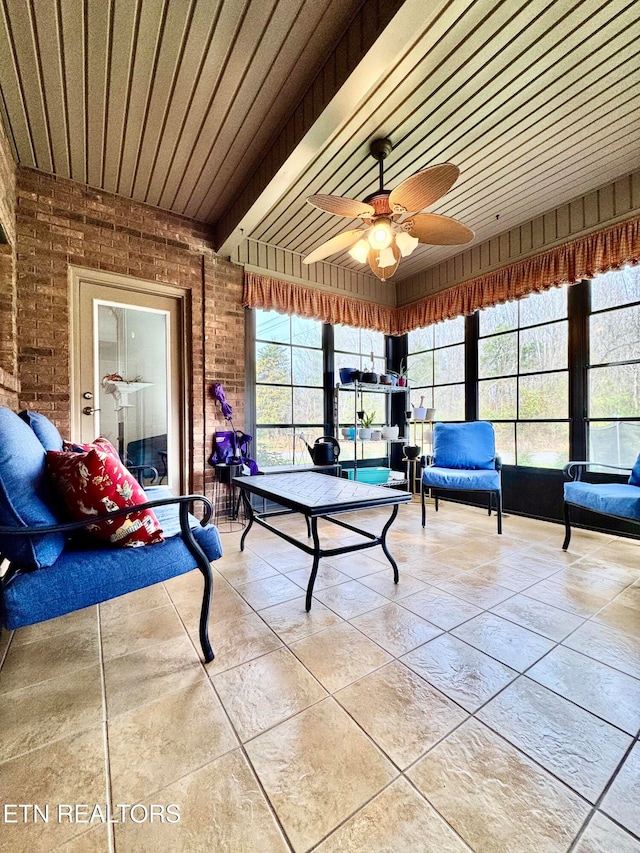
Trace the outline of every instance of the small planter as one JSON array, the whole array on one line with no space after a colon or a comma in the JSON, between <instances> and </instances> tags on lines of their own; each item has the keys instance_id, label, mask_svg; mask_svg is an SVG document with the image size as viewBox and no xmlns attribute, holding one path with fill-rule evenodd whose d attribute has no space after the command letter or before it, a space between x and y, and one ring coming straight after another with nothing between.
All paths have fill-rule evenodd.
<instances>
[{"instance_id":1,"label":"small planter","mask_svg":"<svg viewBox=\"0 0 640 853\"><path fill-rule=\"evenodd\" d=\"M371 431L371 440L376 441L380 441L383 437L383 433L380 429L376 429Z\"/></svg>"},{"instance_id":2,"label":"small planter","mask_svg":"<svg viewBox=\"0 0 640 853\"><path fill-rule=\"evenodd\" d=\"M371 440L371 435L372 431L371 428L358 428L358 435L361 440Z\"/></svg>"},{"instance_id":3,"label":"small planter","mask_svg":"<svg viewBox=\"0 0 640 853\"><path fill-rule=\"evenodd\" d=\"M425 407L415 407L413 410L413 416L414 420L418 421L422 421L426 420L427 410Z\"/></svg>"},{"instance_id":4,"label":"small planter","mask_svg":"<svg viewBox=\"0 0 640 853\"><path fill-rule=\"evenodd\" d=\"M407 381L406 377L405 377L399 376L397 382L398 387L406 387L407 385Z\"/></svg>"},{"instance_id":5,"label":"small planter","mask_svg":"<svg viewBox=\"0 0 640 853\"><path fill-rule=\"evenodd\" d=\"M387 426L383 427L382 432L382 438L389 440L397 440L399 436L399 426Z\"/></svg>"}]
</instances>

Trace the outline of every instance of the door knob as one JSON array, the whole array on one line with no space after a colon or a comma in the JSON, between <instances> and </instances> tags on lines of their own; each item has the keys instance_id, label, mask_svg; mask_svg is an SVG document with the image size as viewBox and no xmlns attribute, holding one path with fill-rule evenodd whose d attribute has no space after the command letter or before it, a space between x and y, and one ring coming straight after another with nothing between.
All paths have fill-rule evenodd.
<instances>
[{"instance_id":1,"label":"door knob","mask_svg":"<svg viewBox=\"0 0 640 853\"><path fill-rule=\"evenodd\" d=\"M82 411L84 415L88 415L88 416L92 415L96 412L101 411L101 409L97 408L97 409L90 406L85 406Z\"/></svg>"},{"instance_id":2,"label":"door knob","mask_svg":"<svg viewBox=\"0 0 640 853\"><path fill-rule=\"evenodd\" d=\"M84 399L88 400L92 400L94 395L93 394L91 391L85 391L82 396L83 396Z\"/></svg>"}]
</instances>

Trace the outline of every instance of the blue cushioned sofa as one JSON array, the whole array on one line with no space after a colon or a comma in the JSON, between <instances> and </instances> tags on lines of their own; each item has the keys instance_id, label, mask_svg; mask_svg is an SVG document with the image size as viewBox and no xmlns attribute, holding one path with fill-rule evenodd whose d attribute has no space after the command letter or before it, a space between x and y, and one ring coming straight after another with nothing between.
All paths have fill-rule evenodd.
<instances>
[{"instance_id":1,"label":"blue cushioned sofa","mask_svg":"<svg viewBox=\"0 0 640 853\"><path fill-rule=\"evenodd\" d=\"M633 469L623 468L584 461L568 463L564 469L565 476L573 478L564 485L564 505L565 539L562 547L564 551L569 547L571 536L570 506L632 522L640 522L640 454ZM626 473L630 475L627 483L591 483L581 480L590 467L614 471L619 474Z\"/></svg>"},{"instance_id":2,"label":"blue cushioned sofa","mask_svg":"<svg viewBox=\"0 0 640 853\"><path fill-rule=\"evenodd\" d=\"M45 450L62 450L62 439L56 427L44 415L25 411L19 416L7 408L0 406L0 556L10 564L0 581L0 628L15 629L46 620L111 599L198 568L205 579L200 619L200 640L206 662L214 658L208 637L208 618L212 592L211 562L223 554L216 526L208 524L211 514L211 504L205 497L196 495L174 497L165 487L147 489L148 502L142 506L154 510L163 529L165 541L154 545L134 548L111 548L82 534L85 521L66 523L60 503L52 492L45 469ZM204 503L204 520L200 522L188 512L192 502ZM108 517L125 516L130 508L109 513Z\"/></svg>"}]
</instances>

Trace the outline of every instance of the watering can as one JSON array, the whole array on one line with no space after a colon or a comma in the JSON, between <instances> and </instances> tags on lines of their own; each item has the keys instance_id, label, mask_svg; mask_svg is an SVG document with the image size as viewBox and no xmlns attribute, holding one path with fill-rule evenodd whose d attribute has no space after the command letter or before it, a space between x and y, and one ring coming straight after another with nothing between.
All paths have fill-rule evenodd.
<instances>
[{"instance_id":1,"label":"watering can","mask_svg":"<svg viewBox=\"0 0 640 853\"><path fill-rule=\"evenodd\" d=\"M315 465L332 465L337 463L340 452L340 446L337 440L331 436L322 436L316 440L313 446L310 445L305 441L308 450Z\"/></svg>"}]
</instances>

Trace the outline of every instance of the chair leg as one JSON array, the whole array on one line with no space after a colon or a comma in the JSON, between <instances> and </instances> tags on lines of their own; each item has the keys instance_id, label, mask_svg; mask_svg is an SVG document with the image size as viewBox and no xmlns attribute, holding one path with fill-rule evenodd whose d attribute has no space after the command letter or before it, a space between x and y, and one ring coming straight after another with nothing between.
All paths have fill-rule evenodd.
<instances>
[{"instance_id":1,"label":"chair leg","mask_svg":"<svg viewBox=\"0 0 640 853\"><path fill-rule=\"evenodd\" d=\"M421 480L420 488L421 496L421 511L422 527L425 528L426 524L426 517L425 494L425 490L424 485Z\"/></svg>"},{"instance_id":2,"label":"chair leg","mask_svg":"<svg viewBox=\"0 0 640 853\"><path fill-rule=\"evenodd\" d=\"M570 519L569 504L564 501L564 512L565 534L565 538L562 546L562 550L566 551L568 548L570 543L571 535Z\"/></svg>"},{"instance_id":3,"label":"chair leg","mask_svg":"<svg viewBox=\"0 0 640 853\"><path fill-rule=\"evenodd\" d=\"M438 493L434 490L432 488L432 495L434 499L435 512L436 511L437 513L439 508L438 497Z\"/></svg>"},{"instance_id":4,"label":"chair leg","mask_svg":"<svg viewBox=\"0 0 640 853\"><path fill-rule=\"evenodd\" d=\"M495 492L496 497L497 515L497 531L500 536L502 533L502 494L500 490Z\"/></svg>"},{"instance_id":5,"label":"chair leg","mask_svg":"<svg viewBox=\"0 0 640 853\"><path fill-rule=\"evenodd\" d=\"M492 510L493 497L493 493L489 491L488 508L488 515L491 516Z\"/></svg>"}]
</instances>

